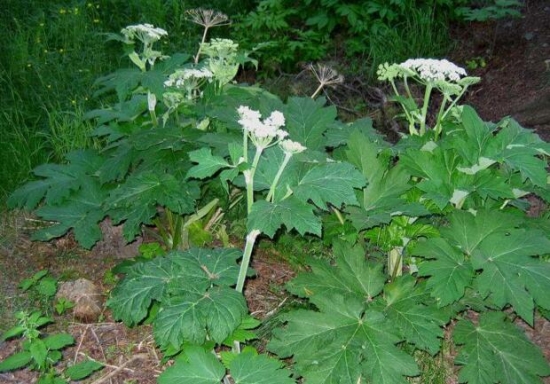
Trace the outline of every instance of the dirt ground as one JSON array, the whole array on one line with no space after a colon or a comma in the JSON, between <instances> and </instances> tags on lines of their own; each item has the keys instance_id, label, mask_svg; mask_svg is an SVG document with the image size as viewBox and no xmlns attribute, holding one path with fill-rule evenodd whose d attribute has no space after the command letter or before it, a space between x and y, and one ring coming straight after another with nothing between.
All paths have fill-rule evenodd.
<instances>
[{"instance_id":1,"label":"dirt ground","mask_svg":"<svg viewBox=\"0 0 550 384\"><path fill-rule=\"evenodd\" d=\"M469 74L482 77L482 83L472 89L465 101L474 106L485 120L497 121L504 116L511 115L525 127L534 129L543 139L550 140L550 1L538 0L526 0L522 18L491 23L475 23L453 30L453 36L459 42L449 59L465 67L468 61L485 62L484 66L468 69ZM17 288L17 283L42 269L47 269L55 276L65 279L84 277L94 281L107 296L113 284L105 276L105 272L116 264L131 251L121 245L116 233L110 235L111 244L104 244L91 252L83 252L69 237L50 243L31 243L28 229L33 221L21 214L3 214L0 226L0 297L4 298L0 308L0 335L14 324L13 311L33 305ZM72 333L77 344L65 351L65 361L77 361L85 355L108 364L102 372L97 374L88 382L117 384L128 383L153 383L163 367L149 329L145 327L130 329L111 320L109 313L105 312L100 321L88 324L79 322L67 315L56 318L56 325L47 332L54 332L57 328ZM248 284L246 294L253 314L261 318L270 315L290 299L280 287L294 275L293 270L276 257L256 257L254 265L259 277ZM550 323L539 318L534 328L523 325L529 337L542 348L550 362ZM0 383L36 383L36 376L27 370L0 373ZM18 342L0 342L0 361L17 349Z\"/></svg>"}]
</instances>

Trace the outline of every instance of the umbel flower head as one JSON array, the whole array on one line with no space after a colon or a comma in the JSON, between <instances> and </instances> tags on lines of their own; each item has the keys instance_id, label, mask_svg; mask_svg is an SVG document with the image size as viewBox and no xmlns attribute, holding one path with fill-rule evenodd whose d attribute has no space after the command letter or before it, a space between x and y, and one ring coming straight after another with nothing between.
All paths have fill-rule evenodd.
<instances>
[{"instance_id":1,"label":"umbel flower head","mask_svg":"<svg viewBox=\"0 0 550 384\"><path fill-rule=\"evenodd\" d=\"M449 82L456 83L463 77L467 75L464 69L445 59L440 60L436 59L426 59L420 58L418 59L409 59L402 63L389 65L388 63L380 65L377 72L379 80L387 80L391 81L396 78L401 77L415 77L422 81L427 83L442 82Z\"/></svg>"},{"instance_id":2,"label":"umbel flower head","mask_svg":"<svg viewBox=\"0 0 550 384\"><path fill-rule=\"evenodd\" d=\"M121 32L130 43L136 39L147 45L160 40L163 37L168 35L167 31L161 28L155 27L150 24L138 24L128 26L122 29Z\"/></svg>"},{"instance_id":3,"label":"umbel flower head","mask_svg":"<svg viewBox=\"0 0 550 384\"><path fill-rule=\"evenodd\" d=\"M408 69L417 73L420 78L426 81L446 81L457 82L462 76L466 76L466 72L464 69L445 59L441 60L431 59L410 59L399 65L402 67Z\"/></svg>"},{"instance_id":4,"label":"umbel flower head","mask_svg":"<svg viewBox=\"0 0 550 384\"><path fill-rule=\"evenodd\" d=\"M284 116L281 112L277 111L272 112L270 116L262 121L261 120L261 114L257 111L253 110L246 106L240 106L238 109L239 118L238 122L254 144L258 148L264 149L271 145L274 139L278 142L288 136L288 133L280 128L285 125L285 120Z\"/></svg>"}]
</instances>

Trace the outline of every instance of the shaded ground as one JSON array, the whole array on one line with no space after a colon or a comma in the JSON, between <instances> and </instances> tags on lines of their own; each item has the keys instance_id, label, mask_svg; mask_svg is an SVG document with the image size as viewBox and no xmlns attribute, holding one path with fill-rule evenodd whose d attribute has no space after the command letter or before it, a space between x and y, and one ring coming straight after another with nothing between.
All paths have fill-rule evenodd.
<instances>
[{"instance_id":1,"label":"shaded ground","mask_svg":"<svg viewBox=\"0 0 550 384\"><path fill-rule=\"evenodd\" d=\"M468 61L486 62L486 66L467 70L470 74L482 77L482 83L472 89L466 101L474 106L485 120L497 121L504 116L511 115L527 128L534 128L546 141L550 139L550 1L534 0L525 2L524 18L489 24L475 23L452 32L460 43L450 58L464 67ZM0 230L0 297L4 298L0 308L0 334L14 324L13 311L33 306L17 287L18 282L42 269L49 269L54 276L67 280L82 277L93 280L107 295L112 283L105 279L105 272L126 256L133 254L133 249L123 248L116 232L109 235L109 241L91 252L83 252L68 238L50 243L30 243L27 230L35 223L21 215L2 215ZM68 315L56 318L57 325L48 328L49 333L55 331L55 327L71 333L77 342L76 346L66 350L65 361L76 361L85 355L110 365L87 382L102 383L154 383L162 367L148 327L131 330L111 319L107 311L100 322L87 324L77 322ZM292 269L275 257L257 254L253 265L259 276L248 284L246 294L252 313L261 318L271 315L290 299L280 286L294 275ZM538 318L534 329L522 324L530 338L541 347L550 362L550 324ZM27 371L0 374L0 383L34 383L37 376ZM0 360L12 353L18 346L18 342L0 342Z\"/></svg>"},{"instance_id":2,"label":"shaded ground","mask_svg":"<svg viewBox=\"0 0 550 384\"><path fill-rule=\"evenodd\" d=\"M484 120L497 121L510 114L525 127L535 129L538 134L546 140L550 139L550 0L526 0L523 12L524 16L520 19L506 20L488 24L472 23L466 28L454 31L454 38L459 41L459 46L452 56L453 61L464 65L473 60L484 60L486 64L484 68L468 69L469 74L482 77L482 82L471 91L466 101L474 106Z\"/></svg>"}]
</instances>

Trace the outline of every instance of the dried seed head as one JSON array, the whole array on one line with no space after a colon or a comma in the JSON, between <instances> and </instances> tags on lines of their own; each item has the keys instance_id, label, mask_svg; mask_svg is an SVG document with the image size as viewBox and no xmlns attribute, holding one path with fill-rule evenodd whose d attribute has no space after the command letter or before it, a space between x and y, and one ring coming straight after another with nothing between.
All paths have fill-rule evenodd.
<instances>
[{"instance_id":1,"label":"dried seed head","mask_svg":"<svg viewBox=\"0 0 550 384\"><path fill-rule=\"evenodd\" d=\"M343 75L339 74L337 71L330 67L325 65L319 64L315 66L312 64L307 65L307 69L311 71L317 79L322 86L329 85L334 85L343 83L344 79Z\"/></svg>"},{"instance_id":2,"label":"dried seed head","mask_svg":"<svg viewBox=\"0 0 550 384\"><path fill-rule=\"evenodd\" d=\"M225 14L212 10L198 8L196 9L191 9L186 12L190 17L191 21L206 28L217 26L226 25L230 24L229 18Z\"/></svg>"}]
</instances>

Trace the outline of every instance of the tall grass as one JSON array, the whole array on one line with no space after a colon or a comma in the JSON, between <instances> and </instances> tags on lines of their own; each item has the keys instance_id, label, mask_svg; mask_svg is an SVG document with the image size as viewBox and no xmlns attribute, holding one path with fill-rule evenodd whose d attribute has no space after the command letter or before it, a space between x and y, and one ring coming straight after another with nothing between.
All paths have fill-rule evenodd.
<instances>
[{"instance_id":1,"label":"tall grass","mask_svg":"<svg viewBox=\"0 0 550 384\"><path fill-rule=\"evenodd\" d=\"M412 7L403 13L408 17L401 23L393 27L384 26L371 32L367 46L368 48L365 61L369 65L365 69L367 79L375 79L378 66L386 62L397 63L404 61L410 58L431 57L435 58L440 57L448 53L452 44L448 30L448 22L435 14L437 9L416 8Z\"/></svg>"},{"instance_id":2,"label":"tall grass","mask_svg":"<svg viewBox=\"0 0 550 384\"><path fill-rule=\"evenodd\" d=\"M216 8L226 12L237 11L238 1L226 1L138 0L6 0L0 16L0 95L0 205L4 204L6 198L17 186L31 177L31 170L39 164L48 161L63 161L63 156L71 150L90 146L95 143L87 137L92 127L83 118L83 112L98 106L93 97L95 79L130 63L120 54L121 48L114 42L106 42L106 34L119 31L127 25L147 22L169 30L169 37L164 44L163 50L167 52L194 51L201 29L185 20L185 10L199 6Z\"/></svg>"}]
</instances>

